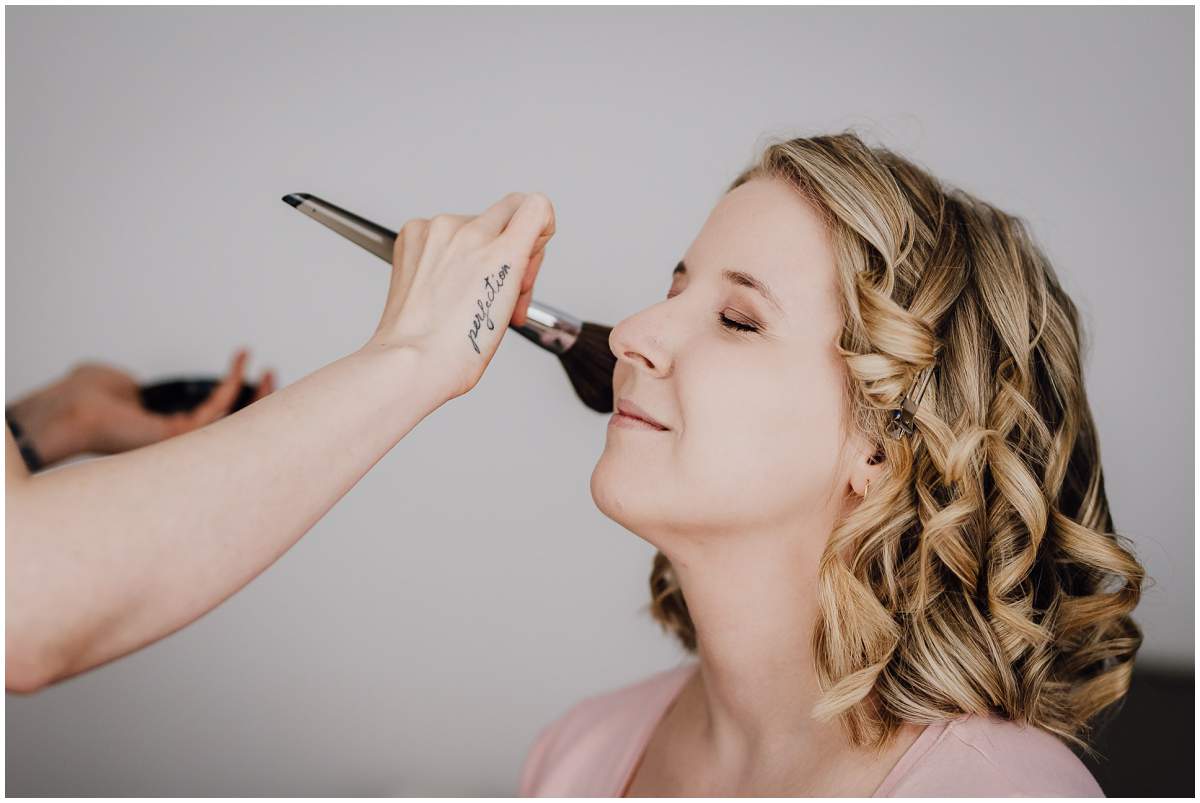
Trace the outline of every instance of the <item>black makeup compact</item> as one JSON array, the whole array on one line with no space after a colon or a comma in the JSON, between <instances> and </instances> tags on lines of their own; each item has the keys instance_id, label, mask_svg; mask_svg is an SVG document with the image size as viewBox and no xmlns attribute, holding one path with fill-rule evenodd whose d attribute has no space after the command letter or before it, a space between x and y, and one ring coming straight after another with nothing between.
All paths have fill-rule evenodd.
<instances>
[{"instance_id":1,"label":"black makeup compact","mask_svg":"<svg viewBox=\"0 0 1200 803\"><path fill-rule=\"evenodd\" d=\"M198 406L208 398L219 383L219 379L206 377L174 379L139 387L140 400L143 407L154 412L166 414L189 411ZM250 404L258 387L244 382L230 412L239 410Z\"/></svg>"}]
</instances>

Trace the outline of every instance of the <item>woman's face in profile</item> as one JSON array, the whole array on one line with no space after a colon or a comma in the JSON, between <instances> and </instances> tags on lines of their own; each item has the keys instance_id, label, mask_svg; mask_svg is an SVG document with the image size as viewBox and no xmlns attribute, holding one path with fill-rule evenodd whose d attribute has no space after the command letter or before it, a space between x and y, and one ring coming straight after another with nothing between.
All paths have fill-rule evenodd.
<instances>
[{"instance_id":1,"label":"woman's face in profile","mask_svg":"<svg viewBox=\"0 0 1200 803\"><path fill-rule=\"evenodd\" d=\"M622 428L610 422L603 452L591 476L591 493L601 512L662 548L657 536L678 531L692 535L752 534L820 516L827 506L840 503L845 491L835 472L839 457L843 363L835 348L841 327L833 256L820 217L792 188L777 179L755 179L727 193L714 209L672 276L668 265L662 273L671 283L665 298L619 322L610 335L610 346L618 359L614 374L614 405L630 400L667 430ZM727 275L725 271L743 273L762 283L775 302Z\"/></svg>"}]
</instances>

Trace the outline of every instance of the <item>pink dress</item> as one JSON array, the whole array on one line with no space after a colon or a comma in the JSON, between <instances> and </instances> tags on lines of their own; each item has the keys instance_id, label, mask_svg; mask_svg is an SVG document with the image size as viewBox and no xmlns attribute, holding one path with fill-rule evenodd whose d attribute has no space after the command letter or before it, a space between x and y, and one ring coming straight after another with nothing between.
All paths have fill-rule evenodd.
<instances>
[{"instance_id":1,"label":"pink dress","mask_svg":"<svg viewBox=\"0 0 1200 803\"><path fill-rule=\"evenodd\" d=\"M1024 797L1104 797L1100 787L1085 766L1063 742L1048 732L992 717L966 716L927 726L875 790L873 797ZM699 665L693 661L613 692L586 698L542 731L532 748L521 771L520 796L585 797L618 797L624 792L659 720Z\"/></svg>"}]
</instances>

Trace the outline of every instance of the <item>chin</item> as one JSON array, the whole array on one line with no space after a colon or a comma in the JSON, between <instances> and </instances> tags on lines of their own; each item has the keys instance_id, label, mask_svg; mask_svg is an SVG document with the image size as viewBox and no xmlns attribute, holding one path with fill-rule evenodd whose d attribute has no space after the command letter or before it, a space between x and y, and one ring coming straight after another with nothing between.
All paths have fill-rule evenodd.
<instances>
[{"instance_id":1,"label":"chin","mask_svg":"<svg viewBox=\"0 0 1200 803\"><path fill-rule=\"evenodd\" d=\"M598 459L590 475L589 486L593 502L601 513L633 534L654 546L661 548L659 541L661 536L676 529L696 511L681 514L677 506L680 492L674 470L668 462L657 460L657 456L634 453L624 447L608 444Z\"/></svg>"},{"instance_id":2,"label":"chin","mask_svg":"<svg viewBox=\"0 0 1200 803\"><path fill-rule=\"evenodd\" d=\"M591 495L596 506L605 516L630 529L642 500L638 497L639 492L647 488L648 484L627 466L619 465L607 449L600 457L592 471L589 484Z\"/></svg>"}]
</instances>

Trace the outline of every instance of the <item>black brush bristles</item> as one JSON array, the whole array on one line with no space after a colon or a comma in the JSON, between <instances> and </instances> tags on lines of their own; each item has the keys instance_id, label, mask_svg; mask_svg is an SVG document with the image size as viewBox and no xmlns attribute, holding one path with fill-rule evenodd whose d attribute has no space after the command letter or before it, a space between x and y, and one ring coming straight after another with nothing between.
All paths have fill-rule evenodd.
<instances>
[{"instance_id":1,"label":"black brush bristles","mask_svg":"<svg viewBox=\"0 0 1200 803\"><path fill-rule=\"evenodd\" d=\"M590 408L601 413L610 413L614 410L613 387L613 374L617 359L609 347L609 335L612 328L584 321L578 338L572 347L558 356L578 396Z\"/></svg>"}]
</instances>

